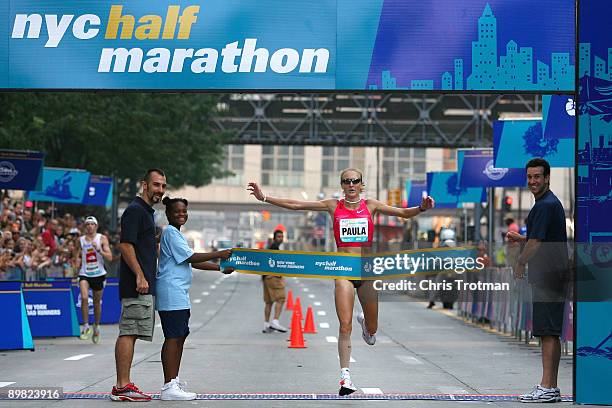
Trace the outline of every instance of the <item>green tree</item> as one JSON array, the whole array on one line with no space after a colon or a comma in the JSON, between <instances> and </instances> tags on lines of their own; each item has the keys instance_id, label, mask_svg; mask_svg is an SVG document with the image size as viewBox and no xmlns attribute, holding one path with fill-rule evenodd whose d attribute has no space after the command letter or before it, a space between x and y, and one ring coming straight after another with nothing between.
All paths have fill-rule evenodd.
<instances>
[{"instance_id":1,"label":"green tree","mask_svg":"<svg viewBox=\"0 0 612 408\"><path fill-rule=\"evenodd\" d=\"M139 179L147 168L160 167L166 172L169 184L175 189L185 185L202 186L210 183L213 178L228 175L220 168L223 161L223 146L230 136L210 129L211 117L215 112L215 97L202 94L121 93L30 93L0 94L0 148L37 150L45 152L45 166L87 169L93 174L113 175L117 180L121 200L130 199L137 192Z\"/></svg>"}]
</instances>

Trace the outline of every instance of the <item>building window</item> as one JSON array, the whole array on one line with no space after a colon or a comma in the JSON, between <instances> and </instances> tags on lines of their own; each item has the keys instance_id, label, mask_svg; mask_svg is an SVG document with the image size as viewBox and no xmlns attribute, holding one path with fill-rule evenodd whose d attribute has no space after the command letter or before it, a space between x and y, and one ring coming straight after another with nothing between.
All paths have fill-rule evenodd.
<instances>
[{"instance_id":1,"label":"building window","mask_svg":"<svg viewBox=\"0 0 612 408\"><path fill-rule=\"evenodd\" d=\"M262 153L262 185L284 187L303 187L304 159L304 146L263 146Z\"/></svg>"},{"instance_id":2,"label":"building window","mask_svg":"<svg viewBox=\"0 0 612 408\"><path fill-rule=\"evenodd\" d=\"M363 149L361 149L361 154L359 154L359 148L339 147L324 146L323 148L321 172L321 188L337 188L340 182L339 177L342 170L349 168L353 168L362 169L364 161L363 158Z\"/></svg>"},{"instance_id":3,"label":"building window","mask_svg":"<svg viewBox=\"0 0 612 408\"><path fill-rule=\"evenodd\" d=\"M244 184L244 145L227 145L225 148L225 157L223 163L223 170L228 171L234 174L231 176L215 180L215 184L220 184L236 186Z\"/></svg>"},{"instance_id":4,"label":"building window","mask_svg":"<svg viewBox=\"0 0 612 408\"><path fill-rule=\"evenodd\" d=\"M426 180L426 160L425 149L421 148L385 148L383 152L382 175L383 189L398 188L402 188L406 180Z\"/></svg>"}]
</instances>

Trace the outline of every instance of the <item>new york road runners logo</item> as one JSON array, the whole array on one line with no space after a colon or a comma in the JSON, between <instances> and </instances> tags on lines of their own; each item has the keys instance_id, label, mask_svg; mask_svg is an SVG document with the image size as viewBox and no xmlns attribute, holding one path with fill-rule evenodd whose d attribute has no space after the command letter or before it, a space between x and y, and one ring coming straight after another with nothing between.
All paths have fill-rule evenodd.
<instances>
[{"instance_id":1,"label":"new york road runners logo","mask_svg":"<svg viewBox=\"0 0 612 408\"><path fill-rule=\"evenodd\" d=\"M276 263L274 259L270 258L268 260L268 265L272 268L274 268L276 265Z\"/></svg>"}]
</instances>

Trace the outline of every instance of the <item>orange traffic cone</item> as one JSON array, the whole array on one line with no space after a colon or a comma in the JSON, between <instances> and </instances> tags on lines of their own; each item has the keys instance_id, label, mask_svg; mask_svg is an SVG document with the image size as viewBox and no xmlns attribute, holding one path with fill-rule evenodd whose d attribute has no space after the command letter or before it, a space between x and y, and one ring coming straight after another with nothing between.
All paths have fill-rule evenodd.
<instances>
[{"instance_id":1,"label":"orange traffic cone","mask_svg":"<svg viewBox=\"0 0 612 408\"><path fill-rule=\"evenodd\" d=\"M313 311L311 306L308 306L305 323L304 326L303 333L308 334L316 334L317 332L314 323L313 315Z\"/></svg>"},{"instance_id":2,"label":"orange traffic cone","mask_svg":"<svg viewBox=\"0 0 612 408\"><path fill-rule=\"evenodd\" d=\"M289 290L288 293L286 303L286 310L293 310L294 307L293 296L292 290Z\"/></svg>"},{"instance_id":3,"label":"orange traffic cone","mask_svg":"<svg viewBox=\"0 0 612 408\"><path fill-rule=\"evenodd\" d=\"M303 320L303 316L301 303L300 298L301 297L297 296L294 303L294 311L297 312L300 321Z\"/></svg>"},{"instance_id":4,"label":"orange traffic cone","mask_svg":"<svg viewBox=\"0 0 612 408\"><path fill-rule=\"evenodd\" d=\"M291 328L290 343L289 348L306 348L303 335L300 319L297 313L297 309L294 309L292 320Z\"/></svg>"}]
</instances>

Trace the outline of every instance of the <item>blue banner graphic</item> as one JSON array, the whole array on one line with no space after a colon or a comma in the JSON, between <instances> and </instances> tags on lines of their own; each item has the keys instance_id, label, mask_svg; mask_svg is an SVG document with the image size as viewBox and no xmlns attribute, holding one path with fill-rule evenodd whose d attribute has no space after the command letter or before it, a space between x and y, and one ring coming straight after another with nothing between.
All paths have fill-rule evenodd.
<instances>
[{"instance_id":1,"label":"blue banner graphic","mask_svg":"<svg viewBox=\"0 0 612 408\"><path fill-rule=\"evenodd\" d=\"M576 128L575 103L573 95L542 95L542 121L543 135L544 139L575 139Z\"/></svg>"},{"instance_id":2,"label":"blue banner graphic","mask_svg":"<svg viewBox=\"0 0 612 408\"><path fill-rule=\"evenodd\" d=\"M21 288L21 282L0 282L0 310L3 310L0 314L0 323L3 333L0 337L0 350L21 349L34 349L34 345L28 319L26 313L26 309Z\"/></svg>"},{"instance_id":3,"label":"blue banner graphic","mask_svg":"<svg viewBox=\"0 0 612 408\"><path fill-rule=\"evenodd\" d=\"M605 0L579 1L579 84L577 173L577 213L576 218L577 288L578 296L576 308L577 317L575 370L576 374L575 399L578 404L612 405L612 394L607 391L612 373L612 325L610 321L612 307L610 288L612 284L612 216L612 100L612 73L610 56L612 52L612 3Z\"/></svg>"},{"instance_id":4,"label":"blue banner graphic","mask_svg":"<svg viewBox=\"0 0 612 408\"><path fill-rule=\"evenodd\" d=\"M110 207L112 205L113 183L113 177L91 175L83 199L82 204Z\"/></svg>"},{"instance_id":5,"label":"blue banner graphic","mask_svg":"<svg viewBox=\"0 0 612 408\"><path fill-rule=\"evenodd\" d=\"M524 168L528 161L537 157L544 158L549 162L551 167L574 167L575 138L545 138L543 133L542 120L521 120L519 121L495 121L494 126L494 153L495 167L518 168Z\"/></svg>"},{"instance_id":6,"label":"blue banner graphic","mask_svg":"<svg viewBox=\"0 0 612 408\"><path fill-rule=\"evenodd\" d=\"M108 278L107 277L101 302L102 307L101 320L101 324L114 324L119 323L121 311L121 305L118 288L118 278ZM77 316L79 324L83 324L81 309L81 300L82 302L78 278L72 281L72 293L75 303L75 307L77 311ZM93 295L90 288L88 301L89 307L89 323L94 324L94 316Z\"/></svg>"},{"instance_id":7,"label":"blue banner graphic","mask_svg":"<svg viewBox=\"0 0 612 408\"><path fill-rule=\"evenodd\" d=\"M468 150L457 150L458 174L458 188L477 187L526 187L526 174L523 168L518 169L512 168L499 168L494 166L493 149L472 149Z\"/></svg>"},{"instance_id":8,"label":"blue banner graphic","mask_svg":"<svg viewBox=\"0 0 612 408\"><path fill-rule=\"evenodd\" d=\"M27 89L162 89L255 90L260 89L336 90L392 89L415 90L556 90L572 91L574 87L575 10L573 0L543 0L536 2L525 0L439 0L434 3L417 0L322 0L315 2L224 0L175 0L122 0L42 2L35 0L6 0L0 8L0 88Z\"/></svg>"},{"instance_id":9,"label":"blue banner graphic","mask_svg":"<svg viewBox=\"0 0 612 408\"><path fill-rule=\"evenodd\" d=\"M427 172L427 186L428 194L434 198L436 203L436 207L441 208L461 208L463 203L477 203L486 202L486 192L485 188L479 187L470 187L462 188L458 187L458 176L457 172Z\"/></svg>"},{"instance_id":10,"label":"blue banner graphic","mask_svg":"<svg viewBox=\"0 0 612 408\"><path fill-rule=\"evenodd\" d=\"M28 194L28 199L34 201L47 201L79 204L83 202L85 191L90 177L90 173L85 171L79 170L64 169L44 168L42 188L40 191L30 191Z\"/></svg>"},{"instance_id":11,"label":"blue banner graphic","mask_svg":"<svg viewBox=\"0 0 612 408\"><path fill-rule=\"evenodd\" d=\"M23 291L27 315L29 320L33 337L46 337L79 336L79 328L71 288L71 280L59 280L61 281L41 282L29 282L23 283Z\"/></svg>"},{"instance_id":12,"label":"blue banner graphic","mask_svg":"<svg viewBox=\"0 0 612 408\"><path fill-rule=\"evenodd\" d=\"M313 278L364 280L392 279L422 273L432 273L452 270L461 273L477 269L482 269L476 257L476 248L471 247L459 248L452 248L402 251L395 253L361 254L293 251L260 250L237 248L232 248L232 256L227 260L221 262L221 268L232 267L239 272L254 274Z\"/></svg>"},{"instance_id":13,"label":"blue banner graphic","mask_svg":"<svg viewBox=\"0 0 612 408\"><path fill-rule=\"evenodd\" d=\"M40 152L36 152L9 150L0 150L0 189L21 190L37 190L41 188L42 184L42 171L44 163L44 154Z\"/></svg>"},{"instance_id":14,"label":"blue banner graphic","mask_svg":"<svg viewBox=\"0 0 612 408\"><path fill-rule=\"evenodd\" d=\"M413 181L407 180L405 188L406 188L407 206L408 208L417 206L421 205L423 196L427 193L427 181Z\"/></svg>"}]
</instances>

